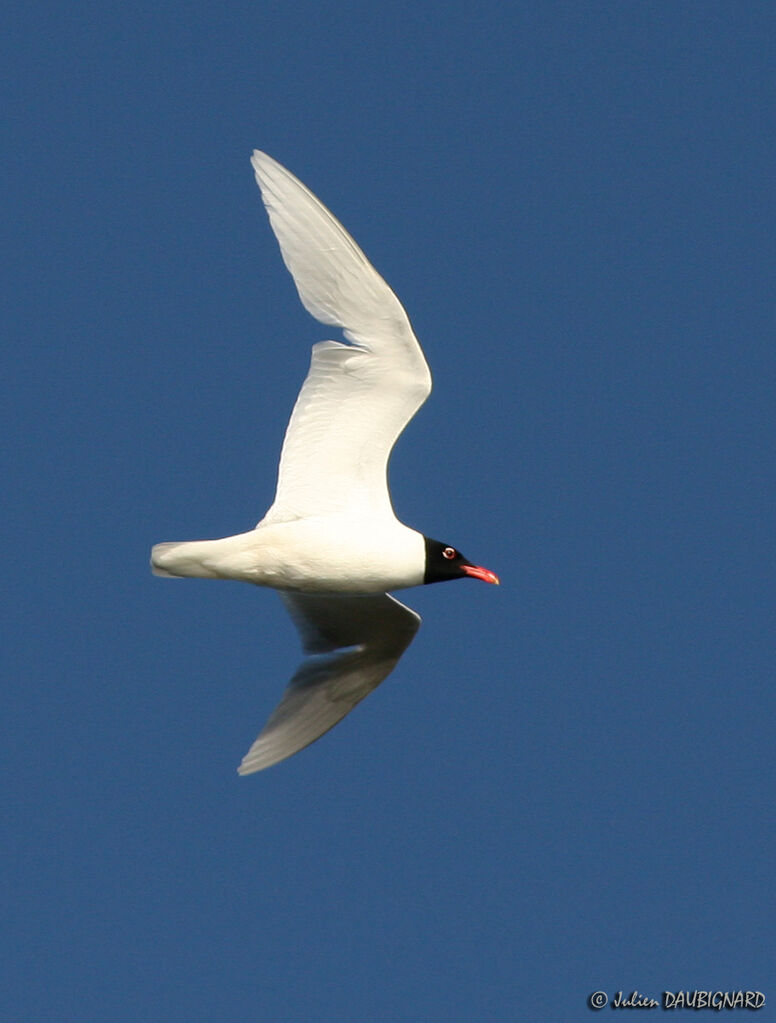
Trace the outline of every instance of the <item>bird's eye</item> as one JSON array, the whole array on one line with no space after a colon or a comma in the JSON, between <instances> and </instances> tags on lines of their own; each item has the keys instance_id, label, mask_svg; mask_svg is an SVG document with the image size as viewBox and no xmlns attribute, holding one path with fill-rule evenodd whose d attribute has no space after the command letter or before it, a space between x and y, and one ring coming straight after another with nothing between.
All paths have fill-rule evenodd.
<instances>
[{"instance_id":1,"label":"bird's eye","mask_svg":"<svg viewBox=\"0 0 776 1023\"><path fill-rule=\"evenodd\" d=\"M457 552L451 547L445 547L442 552L443 557L449 560L453 559L457 556Z\"/></svg>"}]
</instances>

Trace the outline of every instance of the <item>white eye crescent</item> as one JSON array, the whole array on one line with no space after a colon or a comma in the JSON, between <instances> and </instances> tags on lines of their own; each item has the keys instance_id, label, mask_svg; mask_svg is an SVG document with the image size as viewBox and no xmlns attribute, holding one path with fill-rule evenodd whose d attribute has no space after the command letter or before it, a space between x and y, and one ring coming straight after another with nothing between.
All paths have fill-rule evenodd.
<instances>
[{"instance_id":1,"label":"white eye crescent","mask_svg":"<svg viewBox=\"0 0 776 1023\"><path fill-rule=\"evenodd\" d=\"M445 547L442 552L443 557L449 560L453 559L457 556L457 552L451 547Z\"/></svg>"}]
</instances>

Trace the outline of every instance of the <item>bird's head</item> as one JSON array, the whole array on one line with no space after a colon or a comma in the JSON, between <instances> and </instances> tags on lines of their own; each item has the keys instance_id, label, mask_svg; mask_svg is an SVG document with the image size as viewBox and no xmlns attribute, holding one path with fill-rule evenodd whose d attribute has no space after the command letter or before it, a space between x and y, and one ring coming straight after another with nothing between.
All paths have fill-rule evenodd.
<instances>
[{"instance_id":1,"label":"bird's head","mask_svg":"<svg viewBox=\"0 0 776 1023\"><path fill-rule=\"evenodd\" d=\"M426 558L425 563L424 584L451 580L459 578L470 577L498 585L499 579L495 573L483 567L474 565L465 559L459 551L450 545L432 539L424 536Z\"/></svg>"}]
</instances>

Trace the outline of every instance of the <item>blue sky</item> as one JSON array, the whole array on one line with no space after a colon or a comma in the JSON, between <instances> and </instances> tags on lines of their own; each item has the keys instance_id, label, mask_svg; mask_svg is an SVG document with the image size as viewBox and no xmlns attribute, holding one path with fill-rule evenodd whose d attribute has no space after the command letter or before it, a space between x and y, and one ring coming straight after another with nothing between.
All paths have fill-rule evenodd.
<instances>
[{"instance_id":1,"label":"blue sky","mask_svg":"<svg viewBox=\"0 0 776 1023\"><path fill-rule=\"evenodd\" d=\"M3 354L5 659L3 697L5 1019L97 1022L587 1019L590 992L760 989L773 1001L773 669L774 73L776 14L768 3L486 3L456 10L439 3L246 5L210 4L17 5L5 29L6 342ZM146 564L152 542L228 534L251 527L270 503L284 428L314 342L333 335L301 309L267 223L248 161L257 146L289 166L339 216L404 302L432 367L436 390L397 445L390 474L399 517L500 573L501 588L464 584L404 592L425 623L395 673L333 732L287 763L244 780L234 772L299 661L297 638L275 594L236 584L153 579Z\"/></svg>"}]
</instances>

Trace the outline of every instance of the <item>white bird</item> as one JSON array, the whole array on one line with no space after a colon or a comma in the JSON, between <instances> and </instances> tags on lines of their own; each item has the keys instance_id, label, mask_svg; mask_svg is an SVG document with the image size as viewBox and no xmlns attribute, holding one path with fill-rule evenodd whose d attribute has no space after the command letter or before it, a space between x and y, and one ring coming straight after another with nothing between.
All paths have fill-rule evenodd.
<instances>
[{"instance_id":1,"label":"white bird","mask_svg":"<svg viewBox=\"0 0 776 1023\"><path fill-rule=\"evenodd\" d=\"M348 343L326 340L313 346L310 370L297 399L283 443L274 503L253 530L221 539L155 544L150 562L155 575L241 580L278 590L300 634L306 657L290 682L281 701L237 769L242 775L271 766L309 745L337 723L391 672L419 628L420 617L385 591L466 576L498 584L495 573L467 561L453 546L431 539L396 520L387 485L387 461L398 436L430 393L432 377L403 305L339 222L296 177L266 154L255 150L251 162L275 235L304 307L322 323L341 328Z\"/></svg>"}]
</instances>

